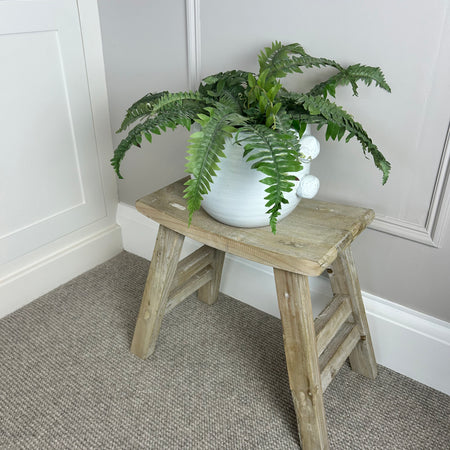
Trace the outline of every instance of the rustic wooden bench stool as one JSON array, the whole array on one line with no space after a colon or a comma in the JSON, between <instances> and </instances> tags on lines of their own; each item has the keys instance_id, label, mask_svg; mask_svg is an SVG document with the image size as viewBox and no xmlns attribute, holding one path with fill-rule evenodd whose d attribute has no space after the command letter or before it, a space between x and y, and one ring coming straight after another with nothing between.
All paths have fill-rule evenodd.
<instances>
[{"instance_id":1,"label":"rustic wooden bench stool","mask_svg":"<svg viewBox=\"0 0 450 450\"><path fill-rule=\"evenodd\" d=\"M215 221L202 210L195 214L190 227L183 192L185 180L180 180L137 201L137 209L160 225L131 347L131 352L143 359L154 351L163 315L196 290L200 300L211 305L217 300L225 252L273 267L282 326L289 379L303 449L327 449L328 445L323 399L323 393L348 356L353 370L370 378L376 377L377 369L359 284L349 245L374 217L373 210L303 199L294 212L279 222L276 235L272 234L269 227L247 229L228 226ZM314 321L311 305L308 276L319 276L325 269L329 273L334 298ZM185 235L205 245L178 263Z\"/></svg>"}]
</instances>

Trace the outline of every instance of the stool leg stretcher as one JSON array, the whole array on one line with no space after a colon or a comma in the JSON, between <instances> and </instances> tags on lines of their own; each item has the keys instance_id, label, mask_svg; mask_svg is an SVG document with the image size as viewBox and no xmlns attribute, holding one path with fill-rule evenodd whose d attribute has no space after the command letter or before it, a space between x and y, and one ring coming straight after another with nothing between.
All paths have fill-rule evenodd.
<instances>
[{"instance_id":1,"label":"stool leg stretcher","mask_svg":"<svg viewBox=\"0 0 450 450\"><path fill-rule=\"evenodd\" d=\"M354 349L349 356L351 366L353 371L372 379L376 378L377 372L377 366L367 319L361 293L361 290L350 246L337 253L339 254L332 264L329 274L332 290L335 295L341 294L348 295L350 299L353 313L353 318L358 327L361 338Z\"/></svg>"}]
</instances>

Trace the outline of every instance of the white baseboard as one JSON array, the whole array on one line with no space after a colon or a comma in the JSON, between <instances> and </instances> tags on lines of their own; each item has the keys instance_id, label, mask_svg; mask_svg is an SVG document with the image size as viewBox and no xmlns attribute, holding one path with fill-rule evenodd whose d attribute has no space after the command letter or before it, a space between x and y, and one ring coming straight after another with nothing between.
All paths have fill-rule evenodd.
<instances>
[{"instance_id":1,"label":"white baseboard","mask_svg":"<svg viewBox=\"0 0 450 450\"><path fill-rule=\"evenodd\" d=\"M88 235L78 239L74 242L59 247L53 244L47 250L43 248L39 249L39 258L34 255L28 255L24 257L20 269L4 274L0 279L0 318L18 309L55 288L118 254L123 250L120 227L114 224Z\"/></svg>"},{"instance_id":2,"label":"white baseboard","mask_svg":"<svg viewBox=\"0 0 450 450\"><path fill-rule=\"evenodd\" d=\"M440 391L450 395L450 324L440 320L367 293L362 292L369 322L376 356L378 363ZM274 282L271 268L227 254L220 291L279 318ZM117 214L117 221L122 228L124 249L147 259L151 258L158 228L158 224L138 213L134 207L120 203ZM331 297L331 291L328 280L322 277L309 278L314 312L319 313ZM186 255L201 245L189 239L185 240L182 257Z\"/></svg>"}]
</instances>

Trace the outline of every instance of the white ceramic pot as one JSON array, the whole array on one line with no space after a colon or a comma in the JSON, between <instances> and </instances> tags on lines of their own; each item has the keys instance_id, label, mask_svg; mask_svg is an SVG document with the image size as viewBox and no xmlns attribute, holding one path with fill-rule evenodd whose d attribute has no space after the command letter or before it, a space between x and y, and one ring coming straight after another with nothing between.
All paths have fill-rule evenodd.
<instances>
[{"instance_id":1,"label":"white ceramic pot","mask_svg":"<svg viewBox=\"0 0 450 450\"><path fill-rule=\"evenodd\" d=\"M207 213L220 222L237 227L257 227L269 225L269 216L266 212L265 199L267 186L260 182L265 175L256 170L251 168L252 162L246 162L243 158L243 146L234 143L233 139L228 139L225 144L224 154L227 156L220 161L218 170L211 186L211 191L203 199L202 206ZM300 141L302 154L300 158L303 168L300 172L293 173L298 179L293 190L285 195L289 203L283 205L278 220L282 219L295 209L302 197L307 198L312 198L317 194L319 187L319 179L310 173L310 161L319 155L320 145L316 138L310 135L309 126Z\"/></svg>"}]
</instances>

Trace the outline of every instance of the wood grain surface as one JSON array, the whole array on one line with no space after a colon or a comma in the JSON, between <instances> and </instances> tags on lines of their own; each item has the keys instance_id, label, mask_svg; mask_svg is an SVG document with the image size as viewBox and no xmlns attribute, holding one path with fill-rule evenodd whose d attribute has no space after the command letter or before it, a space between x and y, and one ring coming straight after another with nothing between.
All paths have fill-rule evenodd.
<instances>
[{"instance_id":1,"label":"wood grain surface","mask_svg":"<svg viewBox=\"0 0 450 450\"><path fill-rule=\"evenodd\" d=\"M290 215L279 222L276 235L271 232L270 227L250 228L240 228L228 226L218 222L201 209L194 214L192 222L188 227L188 213L183 195L185 178L140 199L135 203L138 211L159 223L190 238L215 248L256 262L296 273L312 276L320 275L335 259L339 250L347 247L353 240L374 218L374 210L313 200L302 199L299 205Z\"/></svg>"}]
</instances>

